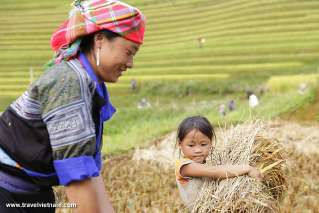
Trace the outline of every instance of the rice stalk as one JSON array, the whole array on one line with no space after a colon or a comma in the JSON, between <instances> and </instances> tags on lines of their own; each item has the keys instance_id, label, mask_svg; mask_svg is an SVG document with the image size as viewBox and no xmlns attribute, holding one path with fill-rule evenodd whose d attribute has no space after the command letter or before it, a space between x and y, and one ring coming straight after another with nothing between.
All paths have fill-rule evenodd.
<instances>
[{"instance_id":1,"label":"rice stalk","mask_svg":"<svg viewBox=\"0 0 319 213\"><path fill-rule=\"evenodd\" d=\"M236 165L249 164L258 168L262 168L264 178L262 182L248 176L241 176L233 178L221 180L215 180L205 177L203 186L198 198L195 203L192 212L196 213L219 212L277 212L279 203L285 188L286 180L283 173L284 155L284 151L279 141L266 139L262 134L264 127L260 120L255 122L238 125L222 132L221 143L223 144L221 149L213 150L208 164L213 165L224 165L231 164Z\"/></svg>"}]
</instances>

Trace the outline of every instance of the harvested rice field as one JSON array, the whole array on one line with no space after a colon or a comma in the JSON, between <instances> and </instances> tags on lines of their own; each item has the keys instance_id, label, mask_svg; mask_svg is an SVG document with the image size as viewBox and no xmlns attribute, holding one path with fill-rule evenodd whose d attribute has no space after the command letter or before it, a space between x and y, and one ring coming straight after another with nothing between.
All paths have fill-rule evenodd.
<instances>
[{"instance_id":1,"label":"harvested rice field","mask_svg":"<svg viewBox=\"0 0 319 213\"><path fill-rule=\"evenodd\" d=\"M110 195L116 212L182 212L188 212L181 202L176 185L174 171L174 158L178 157L178 151L174 151L175 133L171 133L161 140L148 147L140 148L126 155L106 158L104 167L103 176L105 180L106 188ZM283 146L286 160L281 168L285 179L284 189L275 191L276 193L283 192L277 199L276 209L268 210L264 209L263 212L281 212L285 213L296 212L319 212L319 125L315 123L301 124L276 120L264 124L264 133L270 138L275 138L278 144ZM224 141L224 128L217 131L217 147L221 147L220 141ZM60 201L65 203L65 196L60 188L57 193ZM246 209L238 209L233 208L233 212L253 212ZM58 209L57 213L69 212L69 209ZM268 167L270 171L280 164L273 164L272 168ZM194 210L193 212L205 212L205 211ZM211 210L206 212L221 212Z\"/></svg>"}]
</instances>

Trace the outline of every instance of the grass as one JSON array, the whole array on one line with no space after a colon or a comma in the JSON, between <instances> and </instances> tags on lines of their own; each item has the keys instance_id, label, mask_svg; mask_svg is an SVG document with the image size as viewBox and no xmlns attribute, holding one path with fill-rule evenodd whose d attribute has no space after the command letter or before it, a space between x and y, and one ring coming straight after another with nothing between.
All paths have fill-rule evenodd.
<instances>
[{"instance_id":1,"label":"grass","mask_svg":"<svg viewBox=\"0 0 319 213\"><path fill-rule=\"evenodd\" d=\"M122 102L122 99L126 99L122 106L124 105L129 106L120 108L114 118L105 124L105 134L104 141L105 141L103 150L107 153L116 153L125 152L134 147L147 144L147 142L151 141L175 129L178 123L186 116L190 114L203 114L214 105L210 99L210 97L203 97L199 100L196 99L192 100L192 97L186 97L181 100L181 98L178 102L173 99L163 97L151 98L149 99L152 105L152 108L144 109L137 109L136 105L140 97L138 96L132 96L128 102L127 97L118 97L116 101ZM195 103L204 100L208 102L202 105L198 105Z\"/></svg>"},{"instance_id":2,"label":"grass","mask_svg":"<svg viewBox=\"0 0 319 213\"><path fill-rule=\"evenodd\" d=\"M178 66L171 66L154 68L150 69L146 67L147 68L137 68L133 71L128 73L127 75L139 75L143 74L154 75L162 75L179 74L183 77L183 74L187 74L197 76L195 75L199 73L204 74L216 74L223 77L223 73L227 72L228 73L233 73L235 74L241 71L247 71L245 72L253 71L257 76L259 72L265 72L273 70L279 70L277 71L288 70L300 70L303 66L303 64L299 62L290 62L286 63L282 62L280 63L270 63L248 64L243 64L221 65L214 65L206 64L208 65ZM213 77L215 75L210 75Z\"/></svg>"},{"instance_id":3,"label":"grass","mask_svg":"<svg viewBox=\"0 0 319 213\"><path fill-rule=\"evenodd\" d=\"M319 74L314 74L304 75L298 74L300 75L290 75L276 76L272 76L268 81L266 85L269 90L280 92L284 92L288 90L294 89L298 89L301 84L306 84L308 88L309 87L315 87L319 80Z\"/></svg>"},{"instance_id":4,"label":"grass","mask_svg":"<svg viewBox=\"0 0 319 213\"><path fill-rule=\"evenodd\" d=\"M248 106L248 102L245 98L243 93L238 98L238 94L229 95L225 97L202 95L180 97L178 101L167 96L150 97L150 101L153 107L146 109L137 109L136 105L140 97L136 94L129 97L117 97L114 103L121 102L121 106L127 106L120 108L114 118L105 124L105 130L104 145L103 152L110 154L126 152L134 147L146 145L149 142L176 129L180 121L187 116L198 114L206 116L215 124L222 122L233 123L241 122L253 118L261 118L267 120L275 117L285 112L293 111L312 100L315 92L311 89L302 96L296 91L290 91L289 93L277 94L267 93L260 98L260 105L251 111ZM220 104L227 104L227 100L234 99L236 104L236 110L227 114L225 118L218 114L218 108Z\"/></svg>"}]
</instances>

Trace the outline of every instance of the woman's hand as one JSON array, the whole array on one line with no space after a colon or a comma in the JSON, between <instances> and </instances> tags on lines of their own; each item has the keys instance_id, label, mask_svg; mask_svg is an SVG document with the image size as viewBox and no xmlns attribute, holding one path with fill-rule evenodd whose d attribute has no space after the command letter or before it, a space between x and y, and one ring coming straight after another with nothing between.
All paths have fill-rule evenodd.
<instances>
[{"instance_id":1,"label":"woman's hand","mask_svg":"<svg viewBox=\"0 0 319 213\"><path fill-rule=\"evenodd\" d=\"M250 166L248 173L248 176L255 178L260 181L263 179L263 175L262 174L257 168Z\"/></svg>"},{"instance_id":2,"label":"woman's hand","mask_svg":"<svg viewBox=\"0 0 319 213\"><path fill-rule=\"evenodd\" d=\"M78 213L85 213L89 212L100 213L113 213L115 212L113 208L109 198L106 192L102 177L101 176L89 178L85 180L72 182L66 187L66 192L69 202L77 204L77 207L71 212Z\"/></svg>"}]
</instances>

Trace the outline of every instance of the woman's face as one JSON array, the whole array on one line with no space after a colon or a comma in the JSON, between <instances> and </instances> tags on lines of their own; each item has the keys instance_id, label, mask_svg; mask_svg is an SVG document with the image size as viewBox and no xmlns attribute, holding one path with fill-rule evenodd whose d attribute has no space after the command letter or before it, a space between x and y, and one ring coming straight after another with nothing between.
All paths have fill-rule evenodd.
<instances>
[{"instance_id":1,"label":"woman's face","mask_svg":"<svg viewBox=\"0 0 319 213\"><path fill-rule=\"evenodd\" d=\"M96 43L96 48L94 49L100 48L100 59L99 66L95 66L96 70L95 69L96 73L101 80L105 82L117 82L119 77L129 68L133 68L133 60L135 55L139 49L139 44L133 42L123 38L119 36L110 41L107 38L103 37Z\"/></svg>"}]
</instances>

